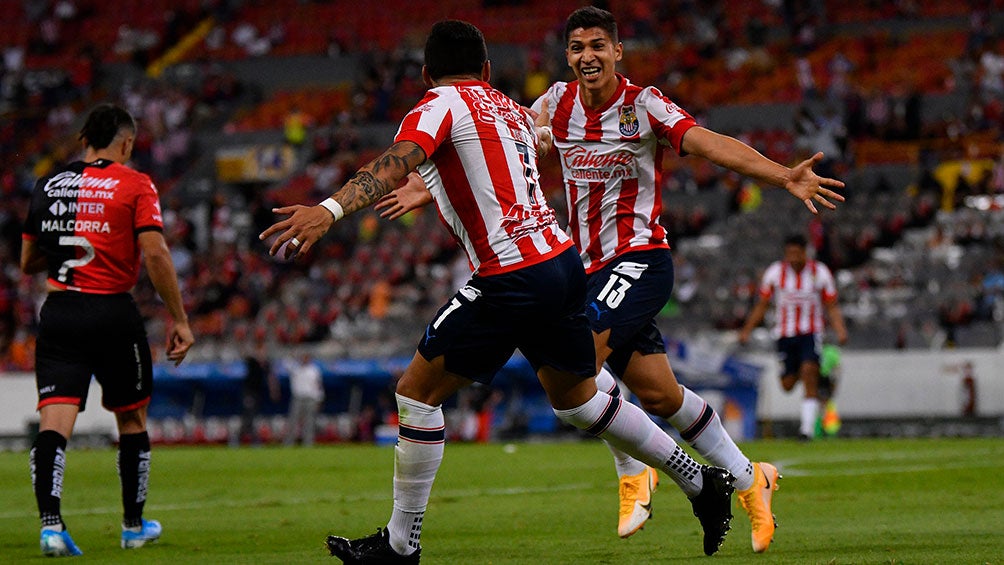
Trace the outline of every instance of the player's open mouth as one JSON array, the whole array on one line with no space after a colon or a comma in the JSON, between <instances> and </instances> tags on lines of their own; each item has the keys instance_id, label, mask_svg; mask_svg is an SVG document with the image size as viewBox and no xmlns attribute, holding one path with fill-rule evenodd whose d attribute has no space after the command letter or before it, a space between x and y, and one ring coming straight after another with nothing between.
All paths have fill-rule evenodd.
<instances>
[{"instance_id":1,"label":"player's open mouth","mask_svg":"<svg viewBox=\"0 0 1004 565\"><path fill-rule=\"evenodd\" d=\"M581 67L581 73L584 77L589 78L593 78L599 75L602 70L598 67Z\"/></svg>"}]
</instances>

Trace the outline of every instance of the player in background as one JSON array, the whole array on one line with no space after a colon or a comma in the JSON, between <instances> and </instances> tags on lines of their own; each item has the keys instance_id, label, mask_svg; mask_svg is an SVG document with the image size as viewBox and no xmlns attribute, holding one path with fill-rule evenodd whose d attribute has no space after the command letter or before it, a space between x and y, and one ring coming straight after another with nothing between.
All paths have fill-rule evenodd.
<instances>
[{"instance_id":1,"label":"player in background","mask_svg":"<svg viewBox=\"0 0 1004 565\"><path fill-rule=\"evenodd\" d=\"M461 21L443 21L433 27L426 43L423 77L430 91L403 120L392 147L359 171L331 197L315 207L291 206L274 210L290 216L262 232L262 240L278 234L269 251L289 256L309 251L341 216L363 209L394 189L416 167L433 197L444 224L466 252L474 274L465 287L443 306L428 326L415 355L397 384L396 395L400 419L395 458L393 511L387 527L370 536L353 540L330 535L327 541L329 551L347 563L418 563L422 523L434 479L442 459L445 434L441 402L472 382L489 383L517 347L531 363L559 419L609 441L668 474L688 496L704 530L704 553L715 553L723 540L731 519L731 476L723 469L699 465L639 408L596 389L593 341L584 312L585 274L570 239L559 227L539 185L536 152L541 140L530 113L489 85L490 69L484 39L478 28Z\"/></svg>"},{"instance_id":2,"label":"player in background","mask_svg":"<svg viewBox=\"0 0 1004 565\"><path fill-rule=\"evenodd\" d=\"M783 260L774 262L766 269L760 284L759 299L739 333L739 343L746 344L753 330L763 319L772 299L776 304L774 332L782 366L781 385L786 392L790 392L798 382L802 382L804 394L800 413L799 438L809 440L814 436L816 423L820 409L819 389L820 359L825 328L823 313L825 309L840 345L847 342L847 332L839 305L834 278L826 264L808 259L806 238L801 235L791 235L784 242Z\"/></svg>"},{"instance_id":3,"label":"player in background","mask_svg":"<svg viewBox=\"0 0 1004 565\"><path fill-rule=\"evenodd\" d=\"M589 279L587 310L597 355L597 388L616 396L620 392L614 377L603 367L604 361L638 397L647 412L665 418L708 462L728 469L735 477L740 502L752 521L752 548L759 553L769 548L775 526L770 504L779 474L770 463L752 463L729 437L713 409L697 394L679 385L666 356L664 341L653 318L670 299L673 283L673 266L664 228L659 223L661 211L661 161L667 145L682 155L693 154L762 182L785 188L815 213L814 201L833 209L827 198L844 199L826 187L841 188L844 183L816 176L811 167L822 158L821 153L791 169L771 161L739 141L698 126L692 117L653 87L639 88L614 70L624 50L618 39L616 22L609 12L591 6L574 11L565 22L566 60L578 80L553 84L534 106L541 111L537 123L550 133L561 163L569 214L569 232L581 254ZM651 515L651 493L658 481L657 472L612 446L620 482L619 536L627 537L637 532ZM410 183L379 204L384 217L395 218L429 201L416 183Z\"/></svg>"},{"instance_id":4,"label":"player in background","mask_svg":"<svg viewBox=\"0 0 1004 565\"><path fill-rule=\"evenodd\" d=\"M167 358L177 364L184 359L194 340L182 302L172 258L162 233L162 219L157 191L149 177L128 167L136 134L136 123L126 111L113 105L100 105L89 114L79 136L85 147L84 158L36 182L22 237L21 269L26 275L46 271L49 293L41 309L36 357L36 374L41 428L30 452L31 475L41 520L40 546L46 556L72 556L81 554L65 527L60 506L66 462L66 449L78 412L83 411L92 374L102 386L102 405L115 414L119 434L118 463L124 509L120 547L137 548L160 537L161 524L141 517L147 494L151 452L145 419L152 389L152 359L144 324L130 291L139 278L141 254L149 276L173 320L166 344Z\"/></svg>"}]
</instances>

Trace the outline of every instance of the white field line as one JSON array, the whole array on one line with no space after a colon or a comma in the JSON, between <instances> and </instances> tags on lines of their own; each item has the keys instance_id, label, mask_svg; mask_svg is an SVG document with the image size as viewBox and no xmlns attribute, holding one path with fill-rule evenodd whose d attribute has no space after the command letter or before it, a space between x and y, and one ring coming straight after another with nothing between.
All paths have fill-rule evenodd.
<instances>
[{"instance_id":1,"label":"white field line","mask_svg":"<svg viewBox=\"0 0 1004 565\"><path fill-rule=\"evenodd\" d=\"M340 496L336 495L288 498L283 499L267 498L252 500L194 501L186 503L164 504L146 504L144 512L200 510L210 508L243 508L293 506L312 504L328 504L393 501L393 493L389 490L383 493L374 493ZM544 487L518 487L475 489L458 489L433 492L433 498L461 498L518 496L559 492L589 490L607 486L596 483L576 483L555 485ZM99 507L87 509L64 509L62 514L66 516L117 514L121 513L121 506L114 507ZM28 517L37 517L37 513L31 508L20 511L0 512L0 519L22 519Z\"/></svg>"},{"instance_id":2,"label":"white field line","mask_svg":"<svg viewBox=\"0 0 1004 565\"><path fill-rule=\"evenodd\" d=\"M918 454L909 452L871 453L858 457L836 456L825 456L773 461L783 475L791 477L855 476L893 474L954 469L979 468L999 468L999 455L1002 451L994 448L969 452L966 457L987 455L978 462L969 463L928 459L938 454L926 453L918 455L930 461L905 465L887 466L882 463L896 461L917 461ZM209 508L251 508L265 506L295 506L309 504L323 504L392 501L392 491L387 492L342 496L328 496L279 499L265 498L253 500L220 501L208 502L204 501L170 504L148 504L145 509L152 512L168 511L199 510ZM433 493L433 498L464 498L513 496L603 488L605 486L597 483L554 484L546 487L521 487L441 490ZM121 506L84 509L65 509L62 514L70 516L116 514L121 512ZM21 519L38 515L33 508L28 508L21 511L0 512L0 519ZM823 464L828 467L807 469Z\"/></svg>"}]
</instances>

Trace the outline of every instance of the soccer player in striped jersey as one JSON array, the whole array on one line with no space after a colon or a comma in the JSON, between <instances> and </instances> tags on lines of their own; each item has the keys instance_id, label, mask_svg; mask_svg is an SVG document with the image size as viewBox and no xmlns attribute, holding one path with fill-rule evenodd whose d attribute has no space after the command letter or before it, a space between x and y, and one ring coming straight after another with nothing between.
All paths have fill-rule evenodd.
<instances>
[{"instance_id":1,"label":"soccer player in striped jersey","mask_svg":"<svg viewBox=\"0 0 1004 565\"><path fill-rule=\"evenodd\" d=\"M699 395L679 385L665 355L665 344L653 319L670 298L673 282L673 266L665 231L658 221L661 213L661 160L667 147L682 155L693 154L767 184L785 188L815 213L814 201L829 208L844 198L830 189L843 187L843 182L817 176L811 168L823 158L820 153L792 168L775 163L741 142L699 126L689 114L653 87L638 87L614 70L623 53L614 17L605 10L587 6L572 13L565 23L566 59L578 80L553 84L534 106L539 112L538 122L557 149L562 168L569 213L569 232L579 251L588 276L587 314L593 333L598 365L597 387L613 395L620 394L614 377L603 367L604 361L638 397L647 412L667 419L696 450L711 463L728 469L735 477L740 501L752 522L752 549L759 553L768 549L776 526L770 506L779 475L771 464L751 462L729 437L713 409ZM656 471L611 445L620 481L619 535L626 538L639 530L651 515L651 493L659 481ZM397 217L429 200L410 184L382 203L385 217Z\"/></svg>"},{"instance_id":2,"label":"soccer player in striped jersey","mask_svg":"<svg viewBox=\"0 0 1004 565\"><path fill-rule=\"evenodd\" d=\"M783 366L781 384L784 391L791 391L799 381L803 386L803 398L800 416L799 438L806 440L813 438L820 407L820 400L818 388L823 337L825 330L823 311L827 314L840 344L846 343L847 332L839 305L834 278L825 264L808 258L806 238L799 234L788 236L784 243L783 260L772 263L765 271L761 281L758 300L739 334L740 343L746 344L752 331L763 319L772 299L777 304L773 332L777 341L777 349Z\"/></svg>"},{"instance_id":3,"label":"soccer player in striped jersey","mask_svg":"<svg viewBox=\"0 0 1004 565\"><path fill-rule=\"evenodd\" d=\"M660 163L667 148L682 156L692 154L764 183L785 188L815 213L814 201L829 208L836 206L827 199L844 200L830 189L844 186L842 182L817 176L811 168L823 157L820 153L792 168L773 162L742 142L702 127L684 110L655 88L637 86L614 70L623 52L612 13L588 6L571 13L565 25L566 59L577 80L555 83L539 101L539 125L550 125L561 164L569 213L569 231L580 252L590 281L586 309L594 335L599 371L597 382L599 389L616 393L616 380L601 366L604 362L637 395L647 412L665 418L707 461L731 470L739 498L751 521L753 550L762 553L772 541L775 525L770 503L780 475L772 464L753 462L735 445L712 408L696 393L679 385L665 355L665 345L654 318L669 299L673 284L673 265L665 230L659 223L662 205ZM639 530L651 514L651 491L657 483L656 472L611 446L621 481L619 533L624 538Z\"/></svg>"},{"instance_id":4,"label":"soccer player in striped jersey","mask_svg":"<svg viewBox=\"0 0 1004 565\"><path fill-rule=\"evenodd\" d=\"M445 306L427 327L415 355L396 386L400 432L395 452L394 507L387 527L370 536L354 540L329 535L328 550L347 563L418 563L422 522L435 476L442 459L445 431L441 403L471 381L488 383L518 347L531 363L558 417L615 445L668 474L688 496L704 531L704 552L709 555L718 550L731 523L731 475L724 469L699 465L640 409L596 389L594 344L584 310L587 279L570 238L560 229L539 185L536 150L543 141L530 113L489 85L490 68L483 36L476 27L461 21L443 21L433 27L426 44L423 77L430 91L403 120L392 147L359 171L330 198L315 206L288 206L274 211L290 215L261 233L262 240L277 235L269 251L290 257L310 250L339 218L377 202L416 169L432 196L444 223L467 254L474 276Z\"/></svg>"},{"instance_id":5,"label":"soccer player in striped jersey","mask_svg":"<svg viewBox=\"0 0 1004 565\"><path fill-rule=\"evenodd\" d=\"M661 212L661 162L667 147L682 155L693 154L767 184L784 187L815 213L815 202L833 209L829 199L844 200L829 188L842 188L842 182L817 176L811 168L823 157L820 153L792 168L775 163L736 139L700 127L689 114L653 87L636 86L614 70L624 51L618 39L616 22L610 13L592 6L573 11L565 25L566 57L577 81L554 83L534 106L540 112L537 122L550 136L560 158L569 213L568 231L579 250L588 276L587 312L596 345L599 390L620 394L615 378L603 367L604 361L638 397L647 412L667 419L706 460L727 469L735 476L740 502L751 519L753 551L766 551L773 537L775 524L770 504L779 474L771 464L750 462L727 434L717 414L699 395L679 385L666 357L664 341L653 319L670 298L673 284L673 265L664 228L659 223ZM619 536L627 537L637 532L651 515L651 493L658 481L657 472L612 446L620 482ZM429 199L409 184L381 204L385 217L397 217Z\"/></svg>"}]
</instances>

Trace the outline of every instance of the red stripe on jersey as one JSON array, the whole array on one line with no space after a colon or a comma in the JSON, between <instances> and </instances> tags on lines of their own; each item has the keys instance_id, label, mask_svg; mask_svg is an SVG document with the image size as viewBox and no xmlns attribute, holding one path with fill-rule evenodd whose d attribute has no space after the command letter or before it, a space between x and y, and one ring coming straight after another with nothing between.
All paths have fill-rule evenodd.
<instances>
[{"instance_id":1,"label":"red stripe on jersey","mask_svg":"<svg viewBox=\"0 0 1004 565\"><path fill-rule=\"evenodd\" d=\"M616 204L616 218L619 247L630 242L635 232L634 227L635 216L634 211L635 206L638 195L639 186L637 178L631 178L622 180L619 195Z\"/></svg>"},{"instance_id":2,"label":"red stripe on jersey","mask_svg":"<svg viewBox=\"0 0 1004 565\"><path fill-rule=\"evenodd\" d=\"M794 311L794 329L796 336L799 332L799 329L803 322L803 309L801 305L796 305ZM803 277L804 267L803 270L796 273L795 286L795 291L802 291L805 283L805 277Z\"/></svg>"},{"instance_id":3,"label":"red stripe on jersey","mask_svg":"<svg viewBox=\"0 0 1004 565\"><path fill-rule=\"evenodd\" d=\"M472 241L485 243L481 245L474 245L478 269L493 266L497 268L499 264L498 258L490 248L486 250L488 238L488 229L479 210L477 201L468 180L460 156L451 142L440 146L436 153L436 161L437 169L442 177L444 185L450 187L448 198L463 226ZM453 232L454 239L461 243L461 238ZM450 224L444 222L448 229Z\"/></svg>"},{"instance_id":4,"label":"red stripe on jersey","mask_svg":"<svg viewBox=\"0 0 1004 565\"><path fill-rule=\"evenodd\" d=\"M517 188L513 183L509 160L506 155L502 139L497 129L496 122L487 122L480 120L474 120L488 172L494 190L495 198L503 214L509 213L518 203L516 192ZM530 258L536 255L537 251L532 241L526 237L519 237L513 240L522 258ZM475 99L468 90L458 89L461 96L470 107L475 107L479 100ZM524 192L528 192L528 187L524 185L518 189Z\"/></svg>"},{"instance_id":5,"label":"red stripe on jersey","mask_svg":"<svg viewBox=\"0 0 1004 565\"><path fill-rule=\"evenodd\" d=\"M604 113L615 104L619 103L629 81L618 75L619 80L617 89L609 99L602 105L598 108L594 109L582 104L586 119L584 141L599 141L603 138L602 119Z\"/></svg>"},{"instance_id":6,"label":"red stripe on jersey","mask_svg":"<svg viewBox=\"0 0 1004 565\"><path fill-rule=\"evenodd\" d=\"M663 145L657 143L655 154L654 189L655 195L652 210L650 216L650 227L651 231L650 244L657 244L666 241L666 231L660 222L662 210L662 169L661 165L664 155L665 150Z\"/></svg>"},{"instance_id":7,"label":"red stripe on jersey","mask_svg":"<svg viewBox=\"0 0 1004 565\"><path fill-rule=\"evenodd\" d=\"M569 83L555 109L551 121L552 133L555 138L564 140L568 138L568 131L571 115L578 89L576 83Z\"/></svg>"},{"instance_id":8,"label":"red stripe on jersey","mask_svg":"<svg viewBox=\"0 0 1004 565\"><path fill-rule=\"evenodd\" d=\"M602 242L599 236L602 221L600 217L601 213L601 205L602 197L605 192L605 183L601 182L591 182L589 185L587 218L589 237L590 240L586 249L586 252L591 261L598 261L603 258Z\"/></svg>"},{"instance_id":9,"label":"red stripe on jersey","mask_svg":"<svg viewBox=\"0 0 1004 565\"><path fill-rule=\"evenodd\" d=\"M782 263L781 266L780 276L778 288L779 291L783 291L786 286L786 282L788 267L787 263ZM787 316L788 312L788 308L782 308L780 312L779 320L779 326L782 332L785 332L788 324Z\"/></svg>"},{"instance_id":10,"label":"red stripe on jersey","mask_svg":"<svg viewBox=\"0 0 1004 565\"><path fill-rule=\"evenodd\" d=\"M416 143L425 153L427 158L431 156L437 147L444 140L452 125L452 113L447 111L434 137L419 128L419 123L425 112L418 110L425 104L439 97L439 94L429 91L419 104L410 112L406 115L399 129L399 133L395 138L394 142L403 141L410 141Z\"/></svg>"},{"instance_id":11,"label":"red stripe on jersey","mask_svg":"<svg viewBox=\"0 0 1004 565\"><path fill-rule=\"evenodd\" d=\"M560 247L562 251L569 246L573 245L573 243L567 240L563 242L559 240L555 233L550 230L544 230L540 232L543 236L547 245L552 248L558 249ZM561 245L566 242L569 245Z\"/></svg>"},{"instance_id":12,"label":"red stripe on jersey","mask_svg":"<svg viewBox=\"0 0 1004 565\"><path fill-rule=\"evenodd\" d=\"M584 140L587 141L599 141L602 137L603 132L602 125L601 114L585 108L586 110L586 116Z\"/></svg>"},{"instance_id":13,"label":"red stripe on jersey","mask_svg":"<svg viewBox=\"0 0 1004 565\"><path fill-rule=\"evenodd\" d=\"M655 135L659 138L668 141L680 156L686 155L682 147L682 141L685 134L691 128L698 125L692 116L670 100L663 94L653 87L649 87L666 106L667 112L681 115L682 119L678 121L671 126L657 119L651 114L649 114L649 122ZM661 161L656 161L657 165Z\"/></svg>"},{"instance_id":14,"label":"red stripe on jersey","mask_svg":"<svg viewBox=\"0 0 1004 565\"><path fill-rule=\"evenodd\" d=\"M816 328L816 319L819 314L817 311L817 305L814 303L810 304L809 313L809 332L812 333L822 330L822 328ZM818 279L818 271L816 262L812 260L808 261L808 266L811 272L811 280L814 285Z\"/></svg>"},{"instance_id":15,"label":"red stripe on jersey","mask_svg":"<svg viewBox=\"0 0 1004 565\"><path fill-rule=\"evenodd\" d=\"M576 203L578 199L579 186L573 181L569 180L564 183L566 184L569 219L569 231L571 234L572 240L577 249L582 249L582 245L579 228L578 207Z\"/></svg>"}]
</instances>

